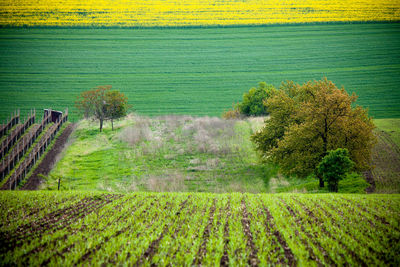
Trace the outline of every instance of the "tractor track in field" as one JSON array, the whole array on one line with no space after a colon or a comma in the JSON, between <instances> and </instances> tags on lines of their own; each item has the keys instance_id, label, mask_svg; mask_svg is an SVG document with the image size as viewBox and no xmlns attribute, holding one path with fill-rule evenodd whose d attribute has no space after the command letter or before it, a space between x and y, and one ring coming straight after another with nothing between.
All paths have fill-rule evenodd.
<instances>
[{"instance_id":1,"label":"tractor track in field","mask_svg":"<svg viewBox=\"0 0 400 267\"><path fill-rule=\"evenodd\" d=\"M26 182L21 188L21 190L36 190L43 181L41 175L46 176L49 174L56 162L59 154L63 151L70 135L75 129L77 125L76 123L71 123L66 127L62 133L56 140L53 146L49 152L45 155L43 159Z\"/></svg>"}]
</instances>

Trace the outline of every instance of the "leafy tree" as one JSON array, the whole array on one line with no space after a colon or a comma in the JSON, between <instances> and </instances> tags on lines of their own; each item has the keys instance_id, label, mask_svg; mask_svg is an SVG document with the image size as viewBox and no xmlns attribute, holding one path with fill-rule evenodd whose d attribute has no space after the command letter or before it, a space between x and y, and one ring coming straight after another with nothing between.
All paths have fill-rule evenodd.
<instances>
[{"instance_id":1,"label":"leafy tree","mask_svg":"<svg viewBox=\"0 0 400 267\"><path fill-rule=\"evenodd\" d=\"M129 106L127 102L127 97L122 93L116 90L111 90L113 91L107 91L105 95L106 109L107 118L111 120L112 128L113 131L113 121L116 119L126 116L126 113L129 107Z\"/></svg>"},{"instance_id":2,"label":"leafy tree","mask_svg":"<svg viewBox=\"0 0 400 267\"><path fill-rule=\"evenodd\" d=\"M343 88L339 89L330 81L326 79L319 81L308 82L300 86L292 82L283 83L279 90L272 90L268 99L265 103L270 114L270 119L265 121L265 127L251 137L263 159L277 163L284 174L305 177L315 172L320 181L320 187L324 186L324 179L316 170L319 163L329 150L334 150L338 148L347 148L355 164L356 169L361 171L369 168L372 147L376 143L376 138L373 133L374 125L366 110L360 107L352 107L357 98L354 94L350 96Z\"/></svg>"},{"instance_id":3,"label":"leafy tree","mask_svg":"<svg viewBox=\"0 0 400 267\"><path fill-rule=\"evenodd\" d=\"M272 85L268 85L264 82L260 82L257 88L251 88L248 92L244 94L242 102L238 104L238 109L240 113L246 116L260 116L268 114L267 108L263 103L268 97L269 92L273 87Z\"/></svg>"},{"instance_id":4,"label":"leafy tree","mask_svg":"<svg viewBox=\"0 0 400 267\"><path fill-rule=\"evenodd\" d=\"M338 185L339 181L343 179L348 171L354 166L354 162L349 158L349 151L346 149L339 148L335 150L328 151L328 153L322 160L318 165L317 172L321 174L326 182L328 183L328 187L329 191L334 192L338 192Z\"/></svg>"},{"instance_id":5,"label":"leafy tree","mask_svg":"<svg viewBox=\"0 0 400 267\"><path fill-rule=\"evenodd\" d=\"M238 119L242 117L243 117L240 112L238 108L238 104L232 104L232 109L227 111L224 111L222 114L222 118L225 119L229 120L230 119Z\"/></svg>"},{"instance_id":6,"label":"leafy tree","mask_svg":"<svg viewBox=\"0 0 400 267\"><path fill-rule=\"evenodd\" d=\"M98 86L88 91L82 92L75 103L76 108L83 112L85 118L92 117L99 121L100 125L99 127L101 133L104 121L108 119L112 120L120 117L124 115L128 107L127 104L127 100L125 96L117 91L109 91L112 87L110 84L105 86Z\"/></svg>"}]
</instances>

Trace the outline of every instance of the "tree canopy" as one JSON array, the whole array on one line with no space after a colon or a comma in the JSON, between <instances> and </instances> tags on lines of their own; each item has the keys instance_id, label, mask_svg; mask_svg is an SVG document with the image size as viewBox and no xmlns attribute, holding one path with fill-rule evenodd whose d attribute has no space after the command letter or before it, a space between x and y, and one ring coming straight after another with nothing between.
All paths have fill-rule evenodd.
<instances>
[{"instance_id":1,"label":"tree canopy","mask_svg":"<svg viewBox=\"0 0 400 267\"><path fill-rule=\"evenodd\" d=\"M339 180L343 179L348 171L352 168L354 164L349 157L349 152L347 149L337 148L339 149L329 151L328 153L322 160L318 165L317 172L320 173L325 181L328 182L328 187L329 191L334 192L338 192L338 186Z\"/></svg>"},{"instance_id":2,"label":"tree canopy","mask_svg":"<svg viewBox=\"0 0 400 267\"><path fill-rule=\"evenodd\" d=\"M112 128L113 131L113 121L116 119L126 116L126 113L129 107L129 106L127 102L127 97L122 93L116 90L111 90L113 91L107 91L105 95L106 109L106 114L107 118L111 120Z\"/></svg>"},{"instance_id":3,"label":"tree canopy","mask_svg":"<svg viewBox=\"0 0 400 267\"><path fill-rule=\"evenodd\" d=\"M275 89L272 85L269 85L264 82L260 82L257 87L253 87L247 92L243 94L242 102L233 105L232 110L227 111L222 114L223 118L227 119L231 119L238 118L244 116L263 116L268 115L268 111L266 105L263 104L267 99L271 91Z\"/></svg>"},{"instance_id":4,"label":"tree canopy","mask_svg":"<svg viewBox=\"0 0 400 267\"><path fill-rule=\"evenodd\" d=\"M123 94L115 90L111 91L112 85L107 85L105 86L98 86L90 90L82 92L78 97L75 103L76 108L82 112L85 118L93 117L98 120L100 124L99 127L101 133L104 121L110 119L113 125L113 120L121 117L126 115L126 112L128 108L127 99Z\"/></svg>"},{"instance_id":5,"label":"tree canopy","mask_svg":"<svg viewBox=\"0 0 400 267\"><path fill-rule=\"evenodd\" d=\"M282 84L279 90L272 90L269 97L265 103L271 118L266 120L263 128L252 136L253 140L263 159L277 163L284 174L304 177L316 172L317 167L319 163L329 150L334 150L338 148L347 148L351 158L355 163L355 168L360 171L370 168L371 149L377 140L372 131L375 127L366 110L358 106L353 106L357 98L355 94L349 95L344 88L339 89L330 81L326 79L319 81L310 81L302 85L289 81ZM319 174L320 186L323 186L323 179Z\"/></svg>"},{"instance_id":6,"label":"tree canopy","mask_svg":"<svg viewBox=\"0 0 400 267\"><path fill-rule=\"evenodd\" d=\"M268 114L267 108L263 103L267 98L270 90L274 87L270 85L268 85L264 82L260 82L257 88L253 87L246 93L244 93L242 102L238 104L238 109L240 113L246 116L262 116Z\"/></svg>"}]
</instances>

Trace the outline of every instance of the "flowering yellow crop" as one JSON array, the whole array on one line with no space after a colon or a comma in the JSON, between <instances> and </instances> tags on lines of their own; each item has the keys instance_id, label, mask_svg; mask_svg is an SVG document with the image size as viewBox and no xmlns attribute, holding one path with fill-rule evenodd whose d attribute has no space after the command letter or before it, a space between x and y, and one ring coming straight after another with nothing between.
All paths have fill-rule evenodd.
<instances>
[{"instance_id":1,"label":"flowering yellow crop","mask_svg":"<svg viewBox=\"0 0 400 267\"><path fill-rule=\"evenodd\" d=\"M283 23L333 22L338 21L391 21L400 20L400 0L219 0L213 1L207 0L77 0L2 0L0 4L1 12L0 25L20 26L24 25L33 26L37 25L44 26L120 26L124 27L135 26L200 26L223 25L251 25Z\"/></svg>"}]
</instances>

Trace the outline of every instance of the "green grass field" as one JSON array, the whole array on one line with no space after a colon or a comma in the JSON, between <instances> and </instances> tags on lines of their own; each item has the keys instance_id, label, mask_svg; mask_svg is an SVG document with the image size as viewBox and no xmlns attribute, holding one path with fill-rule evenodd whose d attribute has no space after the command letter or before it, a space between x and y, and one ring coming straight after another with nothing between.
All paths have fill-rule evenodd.
<instances>
[{"instance_id":1,"label":"green grass field","mask_svg":"<svg viewBox=\"0 0 400 267\"><path fill-rule=\"evenodd\" d=\"M258 159L249 136L262 125L262 118L237 121L226 121L218 118L181 116L167 116L156 118L129 115L125 120L117 122L115 131L112 131L108 122L103 132L99 133L98 124L87 121L81 121L77 129L73 134L70 144L53 170L42 188L52 190L56 189L60 177L62 189L75 190L95 190L119 192L146 191L199 192L246 192L259 193L268 191L270 178L276 176L277 170L274 166L263 166L258 163Z\"/></svg>"},{"instance_id":2,"label":"green grass field","mask_svg":"<svg viewBox=\"0 0 400 267\"><path fill-rule=\"evenodd\" d=\"M0 196L0 261L2 265L41 266L113 266L117 265L140 266L248 266L267 266L271 265L296 266L398 266L400 249L400 195L286 194L259 194L159 193L107 194L96 192L75 192L71 191L51 192L36 191L32 192L3 192Z\"/></svg>"},{"instance_id":3,"label":"green grass field","mask_svg":"<svg viewBox=\"0 0 400 267\"><path fill-rule=\"evenodd\" d=\"M344 24L219 28L176 29L172 28L160 29L42 29L36 28L0 29L0 119L5 119L14 108L21 108L23 115L31 108L41 109L49 107L62 110L66 107L72 108L75 99L79 92L101 85L109 84L125 93L138 112L146 115L169 114L209 115L218 116L234 102L240 100L243 92L263 81L279 86L281 81L289 79L300 83L313 79L320 79L324 76L350 91L359 94L358 104L369 107L371 115L377 118L391 118L400 117L400 74L400 24L378 24Z\"/></svg>"}]
</instances>

